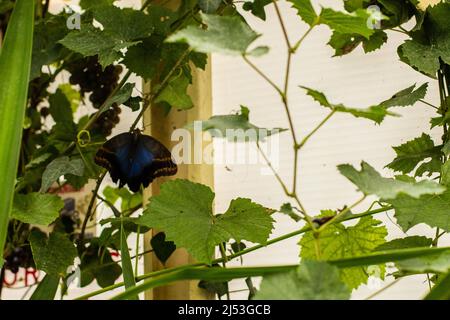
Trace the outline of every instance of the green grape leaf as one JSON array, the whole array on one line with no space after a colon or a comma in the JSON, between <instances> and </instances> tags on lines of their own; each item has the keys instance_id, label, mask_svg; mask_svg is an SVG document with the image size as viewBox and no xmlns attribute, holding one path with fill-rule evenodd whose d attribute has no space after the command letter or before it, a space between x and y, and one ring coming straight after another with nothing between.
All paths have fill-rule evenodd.
<instances>
[{"instance_id":1,"label":"green grape leaf","mask_svg":"<svg viewBox=\"0 0 450 320\"><path fill-rule=\"evenodd\" d=\"M399 225L400 225L405 232L417 224L424 223L432 227L437 227L450 232L450 191L448 190L441 194L429 195L424 195L417 199L406 195L400 195L395 199L387 200L388 203L392 204L395 210L395 216Z\"/></svg>"},{"instance_id":2,"label":"green grape leaf","mask_svg":"<svg viewBox=\"0 0 450 320\"><path fill-rule=\"evenodd\" d=\"M394 94L391 98L380 104L387 108L397 106L403 107L404 106L409 106L413 105L421 99L425 97L429 83L425 83L419 87L415 90L415 84Z\"/></svg>"},{"instance_id":3,"label":"green grape leaf","mask_svg":"<svg viewBox=\"0 0 450 320\"><path fill-rule=\"evenodd\" d=\"M153 18L145 13L141 11L130 8L123 8L123 9L113 6L107 5L109 6L95 7L93 10L95 19L103 25L104 31L114 35L116 37L125 41L131 41L148 37L154 32Z\"/></svg>"},{"instance_id":4,"label":"green grape leaf","mask_svg":"<svg viewBox=\"0 0 450 320\"><path fill-rule=\"evenodd\" d=\"M122 270L118 263L116 263L112 260L111 255L107 249L103 247L99 247L98 238L91 239L90 245L81 257L80 270L81 268L80 283L81 287L84 287L88 285L96 279L99 286L103 288L113 285L118 278L122 275Z\"/></svg>"},{"instance_id":5,"label":"green grape leaf","mask_svg":"<svg viewBox=\"0 0 450 320\"><path fill-rule=\"evenodd\" d=\"M427 45L418 42L414 40L406 40L398 49L398 53L402 61L408 64L412 67L421 72L433 78L436 78L436 73L440 66L439 61L439 57L443 58L447 57L446 63L450 63L450 54L445 53L435 46Z\"/></svg>"},{"instance_id":6,"label":"green grape leaf","mask_svg":"<svg viewBox=\"0 0 450 320\"><path fill-rule=\"evenodd\" d=\"M25 166L25 169L31 169L37 167L41 164L46 162L48 159L52 157L52 154L50 153L45 153L38 156L32 158L30 162Z\"/></svg>"},{"instance_id":7,"label":"green grape leaf","mask_svg":"<svg viewBox=\"0 0 450 320\"><path fill-rule=\"evenodd\" d=\"M428 134L423 133L420 137L416 138L405 143L401 145L393 147L396 154L396 158L390 163L385 166L397 172L401 172L404 174L411 172L419 163L427 158L432 157L440 157L440 152L439 148L436 148L432 139Z\"/></svg>"},{"instance_id":8,"label":"green grape leaf","mask_svg":"<svg viewBox=\"0 0 450 320\"><path fill-rule=\"evenodd\" d=\"M243 9L247 11L249 11L255 16L265 21L266 19L265 7L273 2L271 1L273 0L254 0L252 1L246 1L243 5Z\"/></svg>"},{"instance_id":9,"label":"green grape leaf","mask_svg":"<svg viewBox=\"0 0 450 320\"><path fill-rule=\"evenodd\" d=\"M325 95L321 92L304 86L299 86L307 91L307 95L311 96L314 100L323 106L328 108L337 112L349 113L356 117L362 117L373 121L378 124L382 122L386 115L396 116L396 114L388 111L386 108L380 105L374 106L367 108L351 108L347 107L342 104L333 104L329 102Z\"/></svg>"},{"instance_id":10,"label":"green grape leaf","mask_svg":"<svg viewBox=\"0 0 450 320\"><path fill-rule=\"evenodd\" d=\"M347 54L351 52L358 47L365 38L361 36L354 34L344 34L334 31L328 43L335 51L334 56L341 56Z\"/></svg>"},{"instance_id":11,"label":"green grape leaf","mask_svg":"<svg viewBox=\"0 0 450 320\"><path fill-rule=\"evenodd\" d=\"M216 12L220 5L222 1L223 0L198 0L198 4L201 10L206 13L208 14Z\"/></svg>"},{"instance_id":12,"label":"green grape leaf","mask_svg":"<svg viewBox=\"0 0 450 320\"><path fill-rule=\"evenodd\" d=\"M168 37L167 42L183 42L189 44L192 49L198 52L209 53L219 53L231 55L239 55L246 54L247 50L251 43L257 39L259 35L255 32L237 16L220 16L204 14L202 12L201 16L203 21L209 28L205 30L197 26L189 26L186 28L178 31Z\"/></svg>"},{"instance_id":13,"label":"green grape leaf","mask_svg":"<svg viewBox=\"0 0 450 320\"><path fill-rule=\"evenodd\" d=\"M47 191L55 181L56 181L63 175L69 174L78 176L82 176L84 173L84 164L82 159L78 159L70 160L68 156L64 156L54 160L48 164L42 176L42 182L40 190L43 193Z\"/></svg>"},{"instance_id":14,"label":"green grape leaf","mask_svg":"<svg viewBox=\"0 0 450 320\"><path fill-rule=\"evenodd\" d=\"M59 122L64 124L69 123L69 124L73 123L73 115L72 111L71 104L67 97L62 90L58 88L55 93L49 96L49 106L50 104L49 110L51 115L55 122Z\"/></svg>"},{"instance_id":15,"label":"green grape leaf","mask_svg":"<svg viewBox=\"0 0 450 320\"><path fill-rule=\"evenodd\" d=\"M176 245L171 241L166 241L166 236L164 232L159 232L151 238L151 248L153 249L154 253L161 263L165 264L166 262L172 254L176 249Z\"/></svg>"},{"instance_id":16,"label":"green grape leaf","mask_svg":"<svg viewBox=\"0 0 450 320\"><path fill-rule=\"evenodd\" d=\"M384 251L402 249L422 247L428 247L432 245L433 240L424 236L410 236L405 238L395 239L390 241L383 244L382 244L375 249L375 251Z\"/></svg>"},{"instance_id":17,"label":"green grape leaf","mask_svg":"<svg viewBox=\"0 0 450 320\"><path fill-rule=\"evenodd\" d=\"M189 109L193 107L192 101L190 97L186 92L189 85L189 78L180 70L179 74L172 77L155 100L156 103L161 102L166 102L172 107L178 109L185 110Z\"/></svg>"},{"instance_id":18,"label":"green grape leaf","mask_svg":"<svg viewBox=\"0 0 450 320\"><path fill-rule=\"evenodd\" d=\"M331 47L335 49L335 53L334 56L341 56L350 53L362 43L363 48L365 53L373 52L381 47L387 40L387 34L383 31L377 30L367 39L360 35L352 33L353 34L344 34L334 31L328 43Z\"/></svg>"},{"instance_id":19,"label":"green grape leaf","mask_svg":"<svg viewBox=\"0 0 450 320\"><path fill-rule=\"evenodd\" d=\"M383 31L379 30L377 30L367 39L363 38L362 43L365 54L366 53L372 52L382 47L384 43L386 43L388 38L387 34Z\"/></svg>"},{"instance_id":20,"label":"green grape leaf","mask_svg":"<svg viewBox=\"0 0 450 320\"><path fill-rule=\"evenodd\" d=\"M37 225L47 226L57 219L64 206L64 202L60 197L56 195L37 193L29 193L27 194L16 194L14 197L13 207L11 215L11 218L16 219L22 222Z\"/></svg>"},{"instance_id":21,"label":"green grape leaf","mask_svg":"<svg viewBox=\"0 0 450 320\"><path fill-rule=\"evenodd\" d=\"M126 188L114 188L110 186L106 186L103 190L103 194L106 200L113 205L120 199L121 201L121 210L122 212L142 205L142 194L138 192L139 193L132 193Z\"/></svg>"},{"instance_id":22,"label":"green grape leaf","mask_svg":"<svg viewBox=\"0 0 450 320\"><path fill-rule=\"evenodd\" d=\"M111 5L118 0L80 0L80 4L81 8L85 9L89 9L94 7L99 6Z\"/></svg>"},{"instance_id":23,"label":"green grape leaf","mask_svg":"<svg viewBox=\"0 0 450 320\"><path fill-rule=\"evenodd\" d=\"M59 42L69 49L85 56L91 56L98 55L100 64L105 67L120 59L122 56L121 49L123 49L131 46L137 44L137 42L124 40L116 35L103 31L88 24L82 24L81 29L79 30L74 30L69 33L61 40Z\"/></svg>"},{"instance_id":24,"label":"green grape leaf","mask_svg":"<svg viewBox=\"0 0 450 320\"><path fill-rule=\"evenodd\" d=\"M254 300L345 300L350 298L350 290L341 280L339 276L339 269L324 262L320 261L315 261L303 259L298 268L289 272L265 276L261 283L260 289L256 294Z\"/></svg>"},{"instance_id":25,"label":"green grape leaf","mask_svg":"<svg viewBox=\"0 0 450 320\"><path fill-rule=\"evenodd\" d=\"M133 88L134 90L135 84L133 83L127 83L122 87L112 96L105 102L104 107L98 112L103 112L108 110L111 106L111 105L116 104L120 106L122 104L129 100L132 94Z\"/></svg>"},{"instance_id":26,"label":"green grape leaf","mask_svg":"<svg viewBox=\"0 0 450 320\"><path fill-rule=\"evenodd\" d=\"M66 24L66 18L62 15L54 15L48 14L47 18L39 20L39 22L35 25L34 29L33 42L32 63L31 67L30 80L37 78L41 73L42 66L51 64L55 62L60 58L63 46L57 42L65 37L68 31Z\"/></svg>"},{"instance_id":27,"label":"green grape leaf","mask_svg":"<svg viewBox=\"0 0 450 320\"><path fill-rule=\"evenodd\" d=\"M142 77L146 80L149 80L155 76L159 64L162 56L162 45L161 40L158 36L153 36L143 40L142 42L136 45L129 48L126 53L123 62L127 67L131 71Z\"/></svg>"},{"instance_id":28,"label":"green grape leaf","mask_svg":"<svg viewBox=\"0 0 450 320\"><path fill-rule=\"evenodd\" d=\"M66 97L70 103L70 105L72 112L76 111L81 101L81 99L80 92L74 89L70 84L66 83L67 84L63 84L59 85L58 90L60 90Z\"/></svg>"},{"instance_id":29,"label":"green grape leaf","mask_svg":"<svg viewBox=\"0 0 450 320\"><path fill-rule=\"evenodd\" d=\"M354 257L370 253L376 248L385 242L385 238L387 235L387 230L384 226L380 226L381 221L377 220L370 216L359 218L357 225L347 227L340 223L335 223L328 226L320 233L319 242L320 257L323 261ZM368 267L353 267L340 270L341 279L351 288L357 288L361 283L366 283L369 276ZM299 242L301 248L300 257L307 259L317 259L316 253L315 240L314 236L312 232L306 232ZM378 276L383 276L384 272L384 266L380 266Z\"/></svg>"},{"instance_id":30,"label":"green grape leaf","mask_svg":"<svg viewBox=\"0 0 450 320\"><path fill-rule=\"evenodd\" d=\"M358 189L366 195L374 194L384 200L394 199L401 195L408 195L415 198L418 198L423 195L430 194L438 195L442 193L446 190L444 186L432 181L426 180L418 182L409 182L383 177L372 167L364 161L361 164L361 171L356 170L354 167L348 164L339 165L338 168L341 174L347 178L358 187Z\"/></svg>"},{"instance_id":31,"label":"green grape leaf","mask_svg":"<svg viewBox=\"0 0 450 320\"><path fill-rule=\"evenodd\" d=\"M319 23L328 25L331 29L339 33L346 34L358 34L368 39L374 33L374 29L368 28L368 22L370 17L369 13L365 10L359 9L350 14L338 11L335 11L329 8L323 8L319 16Z\"/></svg>"},{"instance_id":32,"label":"green grape leaf","mask_svg":"<svg viewBox=\"0 0 450 320\"><path fill-rule=\"evenodd\" d=\"M74 260L77 256L77 251L74 245L65 234L55 232L51 232L48 239L44 233L33 229L29 237L34 260L38 270L44 271L46 274L64 276L66 273L68 267L73 265Z\"/></svg>"},{"instance_id":33,"label":"green grape leaf","mask_svg":"<svg viewBox=\"0 0 450 320\"><path fill-rule=\"evenodd\" d=\"M297 222L301 221L302 217L294 211L294 210L291 204L289 203L285 203L280 207L279 212L284 214L288 216L293 220L296 222Z\"/></svg>"},{"instance_id":34,"label":"green grape leaf","mask_svg":"<svg viewBox=\"0 0 450 320\"><path fill-rule=\"evenodd\" d=\"M279 128L267 129L258 127L249 122L249 109L242 105L240 112L230 115L219 115L213 116L207 120L200 121L201 130L206 131L213 137L220 138L227 138L230 142L245 141L264 141L266 137L286 131L288 129ZM193 129L198 121L185 126L189 129Z\"/></svg>"},{"instance_id":35,"label":"green grape leaf","mask_svg":"<svg viewBox=\"0 0 450 320\"><path fill-rule=\"evenodd\" d=\"M318 22L318 17L312 5L310 0L288 0L293 4L293 8L297 9L297 13L301 18L301 19L311 26Z\"/></svg>"},{"instance_id":36,"label":"green grape leaf","mask_svg":"<svg viewBox=\"0 0 450 320\"><path fill-rule=\"evenodd\" d=\"M265 243L271 232L273 225L273 221L267 209L247 199L239 198L232 201L227 211L220 215L214 215L212 211L212 203L215 195L209 187L186 180L177 179L163 184L159 195L151 198L150 203L142 216L138 219L137 223L160 230L164 231L167 237L167 241L173 241L177 247L184 247L197 261L211 263L215 247L221 243L226 242L231 239L237 241L246 240L258 243Z\"/></svg>"},{"instance_id":37,"label":"green grape leaf","mask_svg":"<svg viewBox=\"0 0 450 320\"><path fill-rule=\"evenodd\" d=\"M450 186L450 162L448 159L441 167L441 179L440 183L443 185L448 186Z\"/></svg>"},{"instance_id":38,"label":"green grape leaf","mask_svg":"<svg viewBox=\"0 0 450 320\"><path fill-rule=\"evenodd\" d=\"M397 261L396 265L400 270L405 272L409 272L428 273L426 272L435 273L446 273L450 271L450 252L449 251L415 258Z\"/></svg>"}]
</instances>

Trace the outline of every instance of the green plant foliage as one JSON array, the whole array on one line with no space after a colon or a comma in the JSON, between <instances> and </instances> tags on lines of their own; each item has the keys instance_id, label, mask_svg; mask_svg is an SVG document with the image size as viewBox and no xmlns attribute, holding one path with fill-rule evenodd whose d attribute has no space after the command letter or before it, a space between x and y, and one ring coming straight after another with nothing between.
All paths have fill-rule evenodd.
<instances>
[{"instance_id":1,"label":"green plant foliage","mask_svg":"<svg viewBox=\"0 0 450 320\"><path fill-rule=\"evenodd\" d=\"M302 19L304 21L311 26L317 23L318 17L312 5L310 0L290 0L290 1L293 5L293 6L297 11L297 13Z\"/></svg>"},{"instance_id":2,"label":"green plant foliage","mask_svg":"<svg viewBox=\"0 0 450 320\"><path fill-rule=\"evenodd\" d=\"M430 273L445 273L449 272L450 268L450 252L442 252L442 253L409 259L404 260L397 262L397 265L400 270L405 272Z\"/></svg>"},{"instance_id":3,"label":"green plant foliage","mask_svg":"<svg viewBox=\"0 0 450 320\"><path fill-rule=\"evenodd\" d=\"M418 182L403 181L396 179L382 177L375 169L365 162L361 162L361 171L357 171L353 166L346 164L338 166L340 173L346 177L358 187L360 191L367 195L374 194L385 200L391 199L395 199L403 195L407 195L413 198L418 198L423 195L430 194L436 195L444 193L445 187L435 182L426 180Z\"/></svg>"},{"instance_id":4,"label":"green plant foliage","mask_svg":"<svg viewBox=\"0 0 450 320\"><path fill-rule=\"evenodd\" d=\"M338 268L330 265L325 262L308 260L304 259L296 270L284 273L271 275L264 277L259 290L254 298L256 300L328 300L342 300L349 299L350 295L350 289L340 280Z\"/></svg>"},{"instance_id":5,"label":"green plant foliage","mask_svg":"<svg viewBox=\"0 0 450 320\"><path fill-rule=\"evenodd\" d=\"M379 246L385 242L387 231L385 227L380 225L380 221L368 216L360 219L356 225L347 227L340 223L336 223L329 226L323 231L318 239L319 258L317 256L316 249L315 238L312 232L307 232L301 239L299 243L301 247L300 256L305 259L320 259L325 261L356 257L373 252ZM353 267L340 270L341 279L346 283L349 288L356 288L361 284L366 283L369 276L369 272L367 267ZM377 277L384 277L384 267L379 265ZM330 214L324 211L323 215Z\"/></svg>"},{"instance_id":6,"label":"green plant foliage","mask_svg":"<svg viewBox=\"0 0 450 320\"><path fill-rule=\"evenodd\" d=\"M210 14L210 13L214 13L219 7L222 1L220 0L200 0L198 1L200 9L204 12Z\"/></svg>"},{"instance_id":7,"label":"green plant foliage","mask_svg":"<svg viewBox=\"0 0 450 320\"><path fill-rule=\"evenodd\" d=\"M440 148L435 146L433 141L428 134L423 133L420 137L416 138L405 143L401 145L393 147L393 148L397 155L395 159L390 163L385 166L398 172L405 174L412 172L416 167L419 163L430 157L434 158L438 158L442 155L439 149Z\"/></svg>"},{"instance_id":8,"label":"green plant foliage","mask_svg":"<svg viewBox=\"0 0 450 320\"><path fill-rule=\"evenodd\" d=\"M367 108L351 108L347 107L342 104L331 104L323 93L316 90L301 86L301 88L305 89L308 95L310 96L321 105L330 109L337 112L349 113L356 117L362 117L373 121L378 124L382 122L386 115L396 116L396 114L388 111L383 105L378 105Z\"/></svg>"},{"instance_id":9,"label":"green plant foliage","mask_svg":"<svg viewBox=\"0 0 450 320\"><path fill-rule=\"evenodd\" d=\"M257 17L258 17L263 20L266 20L266 16L265 9L266 6L272 3L272 0L255 0L251 1L246 1L243 5L243 9L250 12Z\"/></svg>"},{"instance_id":10,"label":"green plant foliage","mask_svg":"<svg viewBox=\"0 0 450 320\"><path fill-rule=\"evenodd\" d=\"M212 211L212 202L215 194L206 186L179 179L162 184L160 195L151 198L150 203L137 223L164 231L168 241L173 241L177 247L183 247L199 261L208 263L212 261L215 246L232 239L236 241L246 240L258 243L265 243L272 229L273 221L267 209L247 199L239 198L232 201L227 211L220 215L214 215Z\"/></svg>"},{"instance_id":11,"label":"green plant foliage","mask_svg":"<svg viewBox=\"0 0 450 320\"><path fill-rule=\"evenodd\" d=\"M244 141L264 141L266 137L286 131L286 129L281 128L267 129L258 127L249 122L249 109L242 105L239 113L228 115L219 115L213 116L207 120L201 121L202 129L203 131L207 131L212 137L221 138L226 138L230 141L234 142L239 141L240 136L235 133L237 132L245 134ZM194 124L189 124L187 127L191 129L194 127ZM227 130L230 130L231 134L227 134Z\"/></svg>"},{"instance_id":12,"label":"green plant foliage","mask_svg":"<svg viewBox=\"0 0 450 320\"><path fill-rule=\"evenodd\" d=\"M47 275L63 276L66 274L67 268L73 265L75 257L77 257L77 252L73 243L69 240L67 236L61 233L55 232L50 233L49 238L47 238L46 234L36 230L31 232L29 239L31 246L35 263L38 269L44 271Z\"/></svg>"},{"instance_id":13,"label":"green plant foliage","mask_svg":"<svg viewBox=\"0 0 450 320\"><path fill-rule=\"evenodd\" d=\"M0 145L3 149L0 153L0 172L2 177L0 207L0 267L3 267L3 252L8 226L9 217L14 195L14 187L19 158L27 95L28 83L31 65L34 18L34 3L26 0L17 0L11 16L0 54L0 69L2 73L0 80Z\"/></svg>"},{"instance_id":14,"label":"green plant foliage","mask_svg":"<svg viewBox=\"0 0 450 320\"><path fill-rule=\"evenodd\" d=\"M67 156L61 157L54 160L48 165L43 173L42 178L42 183L41 187L40 192L46 192L50 188L52 184L56 181L63 175L69 174L72 175L82 176L84 171L84 165L82 159L71 160Z\"/></svg>"},{"instance_id":15,"label":"green plant foliage","mask_svg":"<svg viewBox=\"0 0 450 320\"><path fill-rule=\"evenodd\" d=\"M122 259L121 261L123 273L124 278L125 288L128 289L136 285L135 276L133 270L132 262L130 256L127 241L127 237L124 230L123 219L122 221L120 231L120 250ZM139 300L139 296L135 296L130 299Z\"/></svg>"},{"instance_id":16,"label":"green plant foliage","mask_svg":"<svg viewBox=\"0 0 450 320\"><path fill-rule=\"evenodd\" d=\"M192 101L190 97L186 92L187 88L189 84L189 80L180 69L179 74L171 78L166 86L158 97L154 102L167 102L171 106L178 109L189 109L193 107Z\"/></svg>"},{"instance_id":17,"label":"green plant foliage","mask_svg":"<svg viewBox=\"0 0 450 320\"><path fill-rule=\"evenodd\" d=\"M46 6L24 1L0 0L0 37L6 33L0 58L0 123L0 160L4 181L0 206L0 236L7 239L0 260L8 272L34 267L46 274L30 299L54 299L60 282L63 296L69 291L68 281L81 271L81 287L95 283L103 289L93 290L79 298L86 299L118 288L122 292L113 299L136 299L141 292L180 281L198 280L200 287L221 297L229 292L228 283L233 279L249 290L249 299L348 299L353 289L368 281L369 276L384 278L386 263L393 263L392 275L400 277L412 274L429 277L435 285L425 299L444 299L449 297L449 248L441 246L440 238L449 232L450 184L450 136L448 129L450 122L450 38L449 1L444 1L423 11L415 0L347 0L325 9L308 0L289 0L286 6L270 0L222 1L216 0L182 1L178 7L146 1L140 9L126 8L112 0L81 0L81 29L70 29L65 23L76 14L64 12L50 14ZM243 197L232 199L226 212L213 212L214 193L209 187L184 180L174 180L164 183L143 209L142 193L103 185L104 171L93 159L115 128L130 132L140 127L145 108L155 106L167 114L197 108L189 94L191 85L197 85L194 68L206 69L211 53L226 54L242 60L280 96L274 112L284 112L290 129L264 129L250 122L250 109L243 106L235 113L202 119L201 128L215 138L224 137L233 142L247 141L260 142L270 135L286 131L292 144L292 159L302 159L303 148L312 136L338 112L380 123L388 116L398 116L393 108L419 105L435 113L430 122L433 130L395 147L395 158L386 166L400 175L385 178L364 161L359 170L350 165L339 165L339 171L374 201L365 211L356 214L353 209L362 206L362 200L352 203L337 211L326 210L316 217L302 194L307 185L299 187L298 180L306 163L281 163L293 171L287 174L268 164L275 173L274 181L285 191L274 211ZM293 111L298 101L290 92L298 51L309 44L305 39L316 32L325 30L321 26L331 29L329 43L337 57L347 54L362 46L361 53L370 53L382 47L394 30L408 39L397 49L400 59L416 70L438 81L412 85L369 107L355 108L330 102L323 92L303 87L314 100L329 110L325 118L310 132L300 131ZM276 16L267 23L281 31L280 43L287 55L273 61L273 66L279 66L284 77L275 79L253 59L267 53L270 48L256 44L259 34L248 24L255 22L250 15L266 20L266 9ZM300 265L246 267L248 253L300 235ZM126 239L133 234L140 236L151 229L159 230L150 243L154 255L167 267L152 273L136 274L131 260L149 252L131 252ZM374 215L382 213L393 215L404 231L422 223L437 229L433 239L418 235L386 241L387 229ZM55 193L85 188L90 180L96 180L96 188L87 199L88 211L80 212L71 199L63 200ZM274 226L272 214L289 215L296 230L269 238ZM90 232L95 210L101 202L113 211L114 216L100 219L101 232L97 237ZM186 250L196 262L172 268L167 262L177 248ZM130 128L118 127L124 106L135 111ZM286 15L297 14L305 24L299 30L292 29ZM144 93L129 79L135 75L149 84ZM263 276L262 285L257 289L251 280ZM380 24L374 28L369 25L378 16ZM228 266L229 261L241 263L239 268ZM120 251L120 262L112 259ZM220 247L221 256L213 257ZM374 3L380 11L372 12ZM342 3L345 10L336 11ZM32 20L34 6L36 23ZM59 189L51 188L57 181Z\"/></svg>"},{"instance_id":18,"label":"green plant foliage","mask_svg":"<svg viewBox=\"0 0 450 320\"><path fill-rule=\"evenodd\" d=\"M425 97L429 83L425 83L416 89L415 90L416 85L415 84L394 94L391 98L381 103L386 108L398 106L402 107L407 106L412 106L421 99Z\"/></svg>"},{"instance_id":19,"label":"green plant foliage","mask_svg":"<svg viewBox=\"0 0 450 320\"><path fill-rule=\"evenodd\" d=\"M44 277L35 290L30 298L30 300L53 300L55 297L60 281L60 277L55 275L45 275Z\"/></svg>"},{"instance_id":20,"label":"green plant foliage","mask_svg":"<svg viewBox=\"0 0 450 320\"><path fill-rule=\"evenodd\" d=\"M16 219L22 222L27 223L46 226L55 221L64 205L64 203L59 196L55 195L36 193L31 193L27 194L16 194L14 198L13 209L12 208L11 218Z\"/></svg>"},{"instance_id":21,"label":"green plant foliage","mask_svg":"<svg viewBox=\"0 0 450 320\"><path fill-rule=\"evenodd\" d=\"M121 201L121 211L124 212L140 206L142 205L142 193L131 193L128 189L124 188L114 188L110 186L106 186L103 192L105 199L113 205L120 199Z\"/></svg>"},{"instance_id":22,"label":"green plant foliage","mask_svg":"<svg viewBox=\"0 0 450 320\"><path fill-rule=\"evenodd\" d=\"M91 241L90 245L82 255L80 267L81 271L81 286L84 287L96 280L98 285L103 288L113 285L116 280L121 276L122 270L120 266L113 261L109 252L105 247L99 247L99 238L95 238Z\"/></svg>"},{"instance_id":23,"label":"green plant foliage","mask_svg":"<svg viewBox=\"0 0 450 320\"><path fill-rule=\"evenodd\" d=\"M176 249L174 242L165 240L166 237L164 232L160 232L155 235L152 238L150 242L152 248L154 252L154 253L160 261L164 264L169 258Z\"/></svg>"},{"instance_id":24,"label":"green plant foliage","mask_svg":"<svg viewBox=\"0 0 450 320\"><path fill-rule=\"evenodd\" d=\"M356 33L361 35L368 39L374 33L373 29L368 28L367 23L369 18L369 14L364 10L357 10L351 14L347 14L339 11L335 11L331 9L327 8L323 8L320 14L320 23L328 25L330 28L336 32L345 34L346 33Z\"/></svg>"},{"instance_id":25,"label":"green plant foliage","mask_svg":"<svg viewBox=\"0 0 450 320\"><path fill-rule=\"evenodd\" d=\"M209 27L206 31L196 26L190 26L171 35L167 40L169 42L184 42L189 44L192 49L199 52L208 53L212 52L233 55L241 55L246 54L250 45L257 39L259 35L237 17L218 16L205 14L201 14L203 22Z\"/></svg>"},{"instance_id":26,"label":"green plant foliage","mask_svg":"<svg viewBox=\"0 0 450 320\"><path fill-rule=\"evenodd\" d=\"M450 201L450 193L448 190L441 194L431 195L424 195L417 199L406 195L401 195L394 199L386 200L395 207L395 216L399 225L400 225L405 232L417 224L424 223L432 227L438 227L444 229L442 230L450 231L450 222L448 218Z\"/></svg>"},{"instance_id":27,"label":"green plant foliage","mask_svg":"<svg viewBox=\"0 0 450 320\"><path fill-rule=\"evenodd\" d=\"M383 251L399 249L408 248L425 247L429 247L432 243L432 239L422 236L410 236L405 238L395 239L390 241L382 244L375 249L377 251Z\"/></svg>"}]
</instances>

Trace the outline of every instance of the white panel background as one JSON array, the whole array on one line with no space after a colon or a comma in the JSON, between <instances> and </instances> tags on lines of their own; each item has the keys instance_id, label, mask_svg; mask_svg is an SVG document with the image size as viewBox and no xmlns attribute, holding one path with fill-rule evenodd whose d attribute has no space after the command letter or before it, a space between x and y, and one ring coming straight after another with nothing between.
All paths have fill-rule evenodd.
<instances>
[{"instance_id":1,"label":"white panel background","mask_svg":"<svg viewBox=\"0 0 450 320\"><path fill-rule=\"evenodd\" d=\"M365 55L360 47L348 56L331 58L334 50L326 45L332 32L326 26L318 26L308 37L293 60L290 87L290 105L298 136L302 137L310 132L329 112L311 100L298 85L308 86L326 93L330 101L360 108L367 107L387 99L394 93L415 83L421 84L429 80L398 60L396 50L405 38L401 33L389 32L389 41L381 49ZM432 109L420 103L413 107L394 109L402 118L388 117L380 126L364 119L358 119L346 114L337 114L313 137L300 153L299 193L308 213L319 213L320 209L336 209L355 202L361 195L354 191L356 187L338 173L336 166L343 163L358 165L363 159L386 175L393 175L384 166L392 160L395 154L389 146L398 145L429 130L428 120L432 114ZM261 127L288 127L287 119L278 94L241 59L213 55L213 93L215 114L225 114L238 110L240 104L250 107L251 122ZM274 177L261 175L259 166L229 165L216 167L215 174L216 209L219 213L226 209L230 200L236 197L248 197L266 206L277 208L287 200ZM287 53L282 32L273 6L268 6L266 23L248 14L244 15L253 28L263 36L257 41L258 45L268 45L272 49L268 55L253 60L269 77L281 85L283 81ZM298 263L298 236L244 256L245 265L261 265ZM416 299L422 297L428 286L423 275L404 279L377 297L388 299ZM296 42L309 27L296 16L296 11L283 1L280 6L291 41ZM280 141L280 174L290 184L293 160L292 143L289 133L282 133ZM299 225L284 216L276 215L277 223L272 238L298 229ZM382 213L376 217L386 222L390 238L403 237L403 232ZM361 299L378 290L377 286L363 286L352 295L356 299ZM438 98L436 83L431 81L426 100L437 103ZM434 234L426 226L417 226L407 234ZM320 1L322 6L338 8L337 1ZM367 201L354 210L364 211L371 203ZM232 289L243 289L245 284L235 281ZM441 134L434 130L433 135L437 142ZM238 293L235 297L245 298L247 293ZM315 8L319 8L319 1L314 1ZM449 241L443 238L441 244ZM392 277L384 283L392 282Z\"/></svg>"}]
</instances>

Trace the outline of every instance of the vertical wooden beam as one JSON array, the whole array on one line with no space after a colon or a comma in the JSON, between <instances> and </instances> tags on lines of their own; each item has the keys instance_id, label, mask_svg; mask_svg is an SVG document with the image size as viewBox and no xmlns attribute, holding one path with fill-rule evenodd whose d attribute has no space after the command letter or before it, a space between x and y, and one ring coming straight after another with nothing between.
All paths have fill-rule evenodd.
<instances>
[{"instance_id":1,"label":"vertical wooden beam","mask_svg":"<svg viewBox=\"0 0 450 320\"><path fill-rule=\"evenodd\" d=\"M152 106L144 115L144 124L146 133L151 135L170 148L177 142L171 142L171 135L174 130L178 128L182 128L187 124L195 120L209 118L212 114L211 62L211 57L204 71L196 68L192 65L193 84L188 88L188 92L193 102L194 107L190 110L186 111L180 111L172 109L168 115L165 114L164 110L156 105ZM159 178L150 185L144 192L144 201L148 201L151 196L159 193L161 184L170 179L181 178L204 184L213 187L213 166L205 164L182 164L178 166L178 172L176 176L170 177ZM213 298L205 291L198 288L198 281L183 281L172 285L155 289L151 292L146 292L146 299L164 300L169 299L184 299L188 300ZM194 261L184 249L177 249L163 266L154 254L149 254L145 256L144 261L145 265L144 269L146 273L172 267L193 263ZM145 250L150 249L150 238L158 232L154 230L144 236ZM144 92L149 92L150 84L144 84ZM202 147L207 147L208 142L204 141ZM193 161L193 152L191 152L192 158Z\"/></svg>"}]
</instances>

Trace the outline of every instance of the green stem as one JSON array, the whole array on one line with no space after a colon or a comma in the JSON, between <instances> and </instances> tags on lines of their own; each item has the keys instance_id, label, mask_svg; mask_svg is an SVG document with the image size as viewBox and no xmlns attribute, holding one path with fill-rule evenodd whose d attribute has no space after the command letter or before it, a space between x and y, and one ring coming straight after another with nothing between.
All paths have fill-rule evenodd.
<instances>
[{"instance_id":1,"label":"green stem","mask_svg":"<svg viewBox=\"0 0 450 320\"><path fill-rule=\"evenodd\" d=\"M101 175L97 181L97 183L95 189L93 190L93 194L90 200L86 214L84 218L82 226L79 240L81 245L83 245L83 242L85 234L87 224L92 215L96 197L100 187L103 180L106 175L106 171L104 171Z\"/></svg>"},{"instance_id":2,"label":"green stem","mask_svg":"<svg viewBox=\"0 0 450 320\"><path fill-rule=\"evenodd\" d=\"M336 112L336 110L333 110L307 135L300 143L298 147L300 149L304 146L311 137L325 124Z\"/></svg>"},{"instance_id":3,"label":"green stem","mask_svg":"<svg viewBox=\"0 0 450 320\"><path fill-rule=\"evenodd\" d=\"M282 90L280 89L278 85L277 85L260 69L254 64L244 55L242 56L243 60L256 72L270 85L282 96L283 94Z\"/></svg>"},{"instance_id":4,"label":"green stem","mask_svg":"<svg viewBox=\"0 0 450 320\"><path fill-rule=\"evenodd\" d=\"M175 72L184 60L189 54L191 50L187 48L184 52L179 58L173 67L166 76L161 83L159 87L156 91L155 93L151 94L151 96L144 104L142 109L131 126L130 128L130 132L134 130L137 126L140 120L149 106L151 106L156 99L162 92L168 84L169 81L174 72Z\"/></svg>"}]
</instances>

